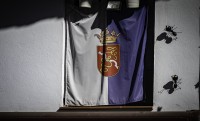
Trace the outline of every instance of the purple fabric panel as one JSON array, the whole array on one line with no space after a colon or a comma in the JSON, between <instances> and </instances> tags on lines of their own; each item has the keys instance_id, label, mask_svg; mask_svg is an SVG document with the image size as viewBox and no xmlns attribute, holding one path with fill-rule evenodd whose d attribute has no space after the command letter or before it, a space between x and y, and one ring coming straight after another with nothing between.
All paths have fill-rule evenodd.
<instances>
[{"instance_id":1,"label":"purple fabric panel","mask_svg":"<svg viewBox=\"0 0 200 121\"><path fill-rule=\"evenodd\" d=\"M108 26L108 29L112 31L113 30L118 33L121 33L117 40L116 44L120 44L120 70L118 74L112 77L109 77L108 82L108 96L109 104L113 105L118 104L125 104L133 102L141 101L143 98L143 76L144 62L144 58L146 43L147 38L146 35L146 21L147 11L145 7L144 7L134 12L134 14L130 17L120 21L119 24L122 29L119 30L116 25L114 21Z\"/></svg>"}]
</instances>

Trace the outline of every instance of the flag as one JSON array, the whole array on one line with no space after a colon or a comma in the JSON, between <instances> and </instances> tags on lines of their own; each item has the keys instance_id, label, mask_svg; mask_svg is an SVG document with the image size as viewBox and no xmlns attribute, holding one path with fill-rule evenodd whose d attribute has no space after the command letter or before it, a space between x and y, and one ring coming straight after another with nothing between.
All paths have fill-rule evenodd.
<instances>
[{"instance_id":1,"label":"flag","mask_svg":"<svg viewBox=\"0 0 200 121\"><path fill-rule=\"evenodd\" d=\"M100 28L96 27L92 27L93 25L102 24L101 21L96 21L99 17L103 17L98 15L99 11L93 14L89 15L85 15L79 11L74 7L68 7L70 11L66 18L66 60L65 64L66 68L65 73L65 105L74 106L86 106L109 105L120 105L134 102L143 101L143 84L144 62L145 49L146 45L147 37L147 7L142 7L136 10L128 17L123 18L120 20L115 20L115 18L109 17L110 21L107 25L105 29Z\"/></svg>"}]
</instances>

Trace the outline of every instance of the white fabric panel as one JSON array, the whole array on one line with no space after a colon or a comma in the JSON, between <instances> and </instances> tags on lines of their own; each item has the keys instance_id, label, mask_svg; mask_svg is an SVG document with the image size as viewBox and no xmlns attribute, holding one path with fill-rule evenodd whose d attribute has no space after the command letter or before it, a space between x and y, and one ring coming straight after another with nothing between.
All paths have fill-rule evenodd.
<instances>
[{"instance_id":1,"label":"white fabric panel","mask_svg":"<svg viewBox=\"0 0 200 121\"><path fill-rule=\"evenodd\" d=\"M98 38L93 35L98 34L102 31L99 29L95 29L91 30L91 26L97 15L97 13L89 18L86 18L79 21L75 23L70 22L66 22L67 26L67 76L66 89L67 87L66 96L66 105L77 105L75 106L82 105L92 106L97 105L107 105L108 103L108 78L104 76L103 80L102 77L100 73L97 68L97 45L100 45ZM73 33L70 35L69 31ZM90 100L89 102L87 101Z\"/></svg>"}]
</instances>

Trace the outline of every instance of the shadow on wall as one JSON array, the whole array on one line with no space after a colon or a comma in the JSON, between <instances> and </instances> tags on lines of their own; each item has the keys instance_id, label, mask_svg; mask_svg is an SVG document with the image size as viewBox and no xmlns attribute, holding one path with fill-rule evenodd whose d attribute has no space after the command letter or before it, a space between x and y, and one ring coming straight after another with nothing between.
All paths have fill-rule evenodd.
<instances>
[{"instance_id":1,"label":"shadow on wall","mask_svg":"<svg viewBox=\"0 0 200 121\"><path fill-rule=\"evenodd\" d=\"M55 17L60 18L64 18L64 0L39 0L14 0L1 0L0 3L0 29L3 28L14 26L19 26L28 25L33 23L42 19L52 18Z\"/></svg>"}]
</instances>

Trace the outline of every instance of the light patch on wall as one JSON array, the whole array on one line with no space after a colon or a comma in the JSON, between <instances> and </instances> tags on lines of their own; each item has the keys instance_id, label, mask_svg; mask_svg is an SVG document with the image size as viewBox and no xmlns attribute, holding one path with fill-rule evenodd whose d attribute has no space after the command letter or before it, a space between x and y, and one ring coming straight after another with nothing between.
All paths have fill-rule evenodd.
<instances>
[{"instance_id":1,"label":"light patch on wall","mask_svg":"<svg viewBox=\"0 0 200 121\"><path fill-rule=\"evenodd\" d=\"M199 50L198 46L200 45L199 39L199 9L200 1L196 0L189 1L185 0L177 0L175 1L171 0L168 1L156 1L155 8L155 34L154 67L154 107L153 111L158 111L158 107L162 107L162 111L178 111L195 110L199 109L199 97L198 90L193 87L199 80ZM162 90L163 86L167 84L168 82L172 81L171 76L176 74L181 79L179 85L178 85L181 89L174 91L169 95L169 91L164 90L161 94L157 92ZM182 32L176 34L178 35L174 39L167 35L170 33L164 30L168 25L173 28L173 32ZM172 30L170 34L173 34ZM163 34L163 36L160 35Z\"/></svg>"},{"instance_id":2,"label":"light patch on wall","mask_svg":"<svg viewBox=\"0 0 200 121\"><path fill-rule=\"evenodd\" d=\"M19 111L40 111L56 111L60 106L61 99L62 95L62 72L63 32L63 24L62 19L53 18L51 19L47 19L41 20L29 25L17 26L6 28L0 30L0 94L0 111Z\"/></svg>"}]
</instances>

